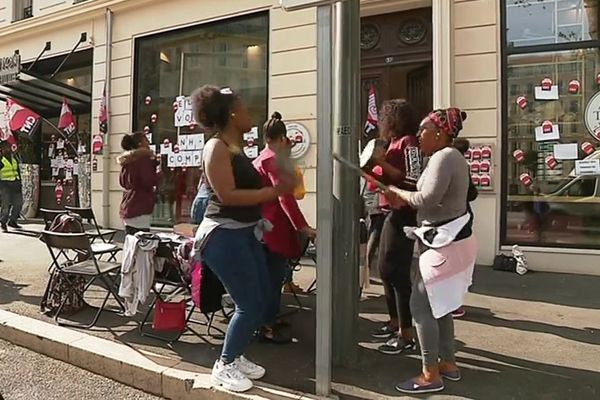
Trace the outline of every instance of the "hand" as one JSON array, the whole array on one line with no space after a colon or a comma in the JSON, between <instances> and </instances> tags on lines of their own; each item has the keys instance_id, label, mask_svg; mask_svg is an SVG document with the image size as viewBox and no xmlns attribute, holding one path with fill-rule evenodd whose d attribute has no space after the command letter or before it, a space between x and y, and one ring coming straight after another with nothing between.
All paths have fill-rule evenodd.
<instances>
[{"instance_id":1,"label":"hand","mask_svg":"<svg viewBox=\"0 0 600 400\"><path fill-rule=\"evenodd\" d=\"M316 238L317 232L315 229L309 226L303 227L300 231L310 239L313 240Z\"/></svg>"},{"instance_id":2,"label":"hand","mask_svg":"<svg viewBox=\"0 0 600 400\"><path fill-rule=\"evenodd\" d=\"M383 193L384 196L392 208L398 209L408 205L407 203L401 195L402 191L394 186L388 186Z\"/></svg>"}]
</instances>

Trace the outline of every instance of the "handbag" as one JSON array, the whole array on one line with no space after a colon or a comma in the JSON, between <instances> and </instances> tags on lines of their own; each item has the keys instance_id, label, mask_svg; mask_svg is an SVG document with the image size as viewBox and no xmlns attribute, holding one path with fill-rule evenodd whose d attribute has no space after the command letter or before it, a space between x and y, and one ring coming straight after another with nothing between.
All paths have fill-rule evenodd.
<instances>
[{"instance_id":1,"label":"handbag","mask_svg":"<svg viewBox=\"0 0 600 400\"><path fill-rule=\"evenodd\" d=\"M158 331L183 332L185 330L186 318L186 301L184 300L177 302L165 302L159 299L156 302L152 326L153 330Z\"/></svg>"},{"instance_id":2,"label":"handbag","mask_svg":"<svg viewBox=\"0 0 600 400\"><path fill-rule=\"evenodd\" d=\"M517 264L517 260L513 257L502 254L498 254L494 259L493 266L493 270L501 271L514 272L516 271Z\"/></svg>"}]
</instances>

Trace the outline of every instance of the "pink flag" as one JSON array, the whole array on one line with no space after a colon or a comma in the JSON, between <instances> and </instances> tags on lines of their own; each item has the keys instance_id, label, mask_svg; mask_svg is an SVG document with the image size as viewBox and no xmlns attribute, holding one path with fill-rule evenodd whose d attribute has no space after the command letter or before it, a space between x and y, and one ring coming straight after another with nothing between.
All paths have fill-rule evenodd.
<instances>
[{"instance_id":1,"label":"pink flag","mask_svg":"<svg viewBox=\"0 0 600 400\"><path fill-rule=\"evenodd\" d=\"M69 106L66 97L63 100L59 121L57 127L63 131L68 138L76 131L76 126L74 117L72 112Z\"/></svg>"},{"instance_id":2,"label":"pink flag","mask_svg":"<svg viewBox=\"0 0 600 400\"><path fill-rule=\"evenodd\" d=\"M371 86L369 91L368 106L367 120L365 126L365 135L368 136L373 130L377 128L378 124L378 113L376 99L376 94L375 87Z\"/></svg>"},{"instance_id":3,"label":"pink flag","mask_svg":"<svg viewBox=\"0 0 600 400\"><path fill-rule=\"evenodd\" d=\"M34 133L41 117L33 111L19 104L11 98L7 98L6 103L9 129L13 132L18 132L30 135Z\"/></svg>"}]
</instances>

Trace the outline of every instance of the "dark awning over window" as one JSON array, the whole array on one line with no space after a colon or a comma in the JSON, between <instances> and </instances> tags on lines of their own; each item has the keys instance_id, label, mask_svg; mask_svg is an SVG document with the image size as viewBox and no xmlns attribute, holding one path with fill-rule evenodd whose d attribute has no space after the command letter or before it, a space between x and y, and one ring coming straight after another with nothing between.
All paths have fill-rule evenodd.
<instances>
[{"instance_id":1,"label":"dark awning over window","mask_svg":"<svg viewBox=\"0 0 600 400\"><path fill-rule=\"evenodd\" d=\"M9 97L28 108L47 118L55 117L60 115L63 98L66 98L74 114L89 113L91 108L91 95L90 93L55 80L44 77L30 71L21 70L17 75L17 79L0 86L0 101L5 101Z\"/></svg>"}]
</instances>

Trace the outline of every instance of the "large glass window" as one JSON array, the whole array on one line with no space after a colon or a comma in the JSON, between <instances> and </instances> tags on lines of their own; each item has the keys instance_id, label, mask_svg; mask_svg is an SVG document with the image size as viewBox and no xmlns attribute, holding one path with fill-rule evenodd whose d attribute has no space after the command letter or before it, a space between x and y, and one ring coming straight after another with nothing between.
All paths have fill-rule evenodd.
<instances>
[{"instance_id":1,"label":"large glass window","mask_svg":"<svg viewBox=\"0 0 600 400\"><path fill-rule=\"evenodd\" d=\"M551 247L600 248L600 174L585 175L580 173L581 161L600 160L600 137L589 131L586 125L586 108L600 90L600 43L590 42L559 44L562 40L549 40L536 43L541 44L524 52L514 47L505 47L504 88L504 122L503 126L504 158L502 244L518 244ZM566 21L566 11L571 10L575 21L583 21L577 15L585 14L584 36L572 40L585 40L596 39L597 17L598 1L520 1L506 0L506 37L510 46L516 34L510 30L517 26L523 29L528 20L524 15L526 9L536 9L539 17L552 8L553 21ZM543 90L543 85L551 85L550 90Z\"/></svg>"},{"instance_id":2,"label":"large glass window","mask_svg":"<svg viewBox=\"0 0 600 400\"><path fill-rule=\"evenodd\" d=\"M204 84L230 87L239 93L247 104L255 126L261 126L267 115L267 93L268 39L269 35L268 14L260 14L212 23L142 38L136 40L136 55L134 117L134 130L142 131L145 127L152 135L152 143L159 146L166 141L176 143L180 135L202 133L201 127L179 127L174 127L174 101L179 95L189 96L193 90ZM197 186L200 175L200 168L173 168L168 166L167 159L163 154L161 158L161 170L153 221L154 226L167 226L190 221L190 208L197 191Z\"/></svg>"},{"instance_id":3,"label":"large glass window","mask_svg":"<svg viewBox=\"0 0 600 400\"><path fill-rule=\"evenodd\" d=\"M509 47L530 46L591 40L598 39L597 25L598 17L598 0L506 0L506 39Z\"/></svg>"}]
</instances>

